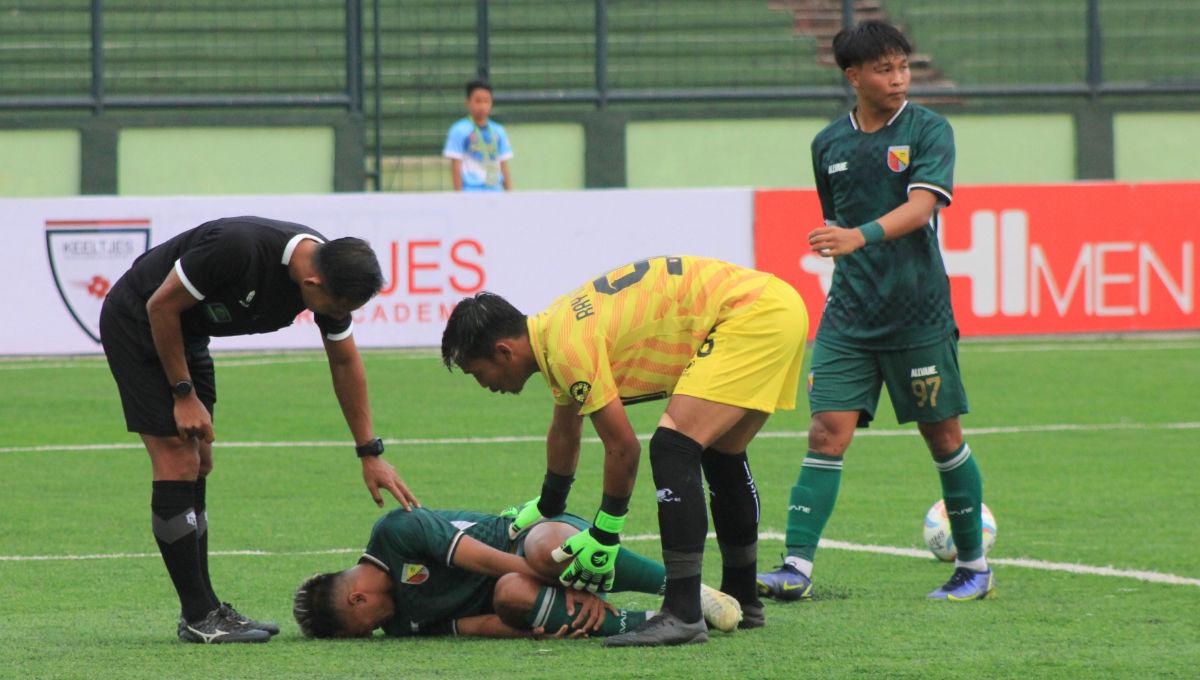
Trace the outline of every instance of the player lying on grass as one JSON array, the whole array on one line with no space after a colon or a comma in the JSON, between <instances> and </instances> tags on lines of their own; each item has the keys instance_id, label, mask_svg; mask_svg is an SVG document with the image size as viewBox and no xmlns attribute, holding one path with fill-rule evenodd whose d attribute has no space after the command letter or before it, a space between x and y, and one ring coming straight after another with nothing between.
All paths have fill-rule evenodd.
<instances>
[{"instance_id":1,"label":"player lying on grass","mask_svg":"<svg viewBox=\"0 0 1200 680\"><path fill-rule=\"evenodd\" d=\"M410 512L397 509L381 518L374 526L365 552L356 566L340 572L314 575L302 584L295 595L293 612L304 636L317 638L366 637L379 627L389 636L452 635L491 637L529 637L544 632L570 636L619 634L641 624L656 612L617 609L592 594L559 588L556 580L561 569L550 553L572 535L591 524L572 515L560 515L520 531L513 530L514 511L497 516L478 512L416 508ZM612 590L661 594L666 584L664 566L623 548L616 557L621 569ZM709 626L728 632L735 630L742 614L735 598L705 586L702 609Z\"/></svg>"}]
</instances>

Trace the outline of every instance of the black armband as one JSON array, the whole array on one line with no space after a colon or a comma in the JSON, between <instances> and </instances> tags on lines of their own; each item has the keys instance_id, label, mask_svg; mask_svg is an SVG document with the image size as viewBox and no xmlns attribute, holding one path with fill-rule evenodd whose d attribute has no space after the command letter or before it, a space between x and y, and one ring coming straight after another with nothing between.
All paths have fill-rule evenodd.
<instances>
[{"instance_id":1,"label":"black armband","mask_svg":"<svg viewBox=\"0 0 1200 680\"><path fill-rule=\"evenodd\" d=\"M574 477L562 475L547 471L545 476L538 506L538 510L543 517L551 517L559 515L565 511L567 499Z\"/></svg>"}]
</instances>

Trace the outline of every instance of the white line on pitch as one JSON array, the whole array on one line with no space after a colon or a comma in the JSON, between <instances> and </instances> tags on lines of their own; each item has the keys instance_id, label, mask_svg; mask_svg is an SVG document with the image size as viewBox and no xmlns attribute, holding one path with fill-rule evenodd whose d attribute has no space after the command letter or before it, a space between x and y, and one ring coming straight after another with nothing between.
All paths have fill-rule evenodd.
<instances>
[{"instance_id":1,"label":"white line on pitch","mask_svg":"<svg viewBox=\"0 0 1200 680\"><path fill-rule=\"evenodd\" d=\"M229 354L217 353L215 356L217 369L233 367L258 366L282 364L324 363L328 360L323 353L300 353L293 355L274 356L251 353L239 353ZM62 358L0 357L0 370L64 369L73 368L108 368L103 356L85 356L87 357ZM437 353L426 350L413 350L378 352L364 350L363 355L368 362L375 360L407 360L440 358Z\"/></svg>"},{"instance_id":2,"label":"white line on pitch","mask_svg":"<svg viewBox=\"0 0 1200 680\"><path fill-rule=\"evenodd\" d=\"M965 353L1013 353L1099 351L1187 351L1200 349L1200 344L1175 338L1130 342L1082 339L1074 342L1053 342L1049 343L998 341L981 338L972 338L961 343L960 350ZM102 355L87 355L72 357L30 357L26 356L0 357L0 370L54 369L107 367ZM325 354L302 352L294 355L272 356L250 351L236 352L219 352L215 353L217 368L230 367L325 362ZM441 359L437 351L426 348L415 348L402 350L362 350L365 357L377 359Z\"/></svg>"},{"instance_id":3,"label":"white line on pitch","mask_svg":"<svg viewBox=\"0 0 1200 680\"><path fill-rule=\"evenodd\" d=\"M1184 577L1173 574L1141 570L1131 570L1020 558L988 558L991 564L1078 574L1130 578L1149 582L1200 587L1200 579ZM820 548L915 558L930 560L932 555L927 551L918 549L862 544L826 539L821 539ZM47 562L116 559L159 558L159 553L113 553L109 554L0 556L0 562ZM210 557L240 556L266 557L341 554L360 554L362 549L348 548L336 548L304 551L276 551L252 550L209 551ZM659 541L659 534L636 534L622 537L625 542L646 541ZM784 540L784 534L777 532L762 532L759 539ZM710 532L707 538L715 540L715 534Z\"/></svg>"},{"instance_id":4,"label":"white line on pitch","mask_svg":"<svg viewBox=\"0 0 1200 680\"><path fill-rule=\"evenodd\" d=\"M1061 424L968 428L964 428L964 435L1018 434L1056 432L1088 432L1134 430L1200 430L1200 422L1176 422L1172 423L1129 423ZM543 442L546 438L541 435L521 436L384 439L385 444L396 446L480 445ZM0 447L0 454L38 452L125 450L142 450L141 442L94 444L60 444ZM306 448L343 447L350 444L345 440L218 442L218 448ZM907 429L869 429L856 433L855 437L884 437L915 436L919 434L915 428ZM764 431L755 436L766 439L801 439L807 437L807 431ZM582 441L586 443L600 443L597 437L585 437ZM639 439L648 440L649 435L641 435Z\"/></svg>"}]
</instances>

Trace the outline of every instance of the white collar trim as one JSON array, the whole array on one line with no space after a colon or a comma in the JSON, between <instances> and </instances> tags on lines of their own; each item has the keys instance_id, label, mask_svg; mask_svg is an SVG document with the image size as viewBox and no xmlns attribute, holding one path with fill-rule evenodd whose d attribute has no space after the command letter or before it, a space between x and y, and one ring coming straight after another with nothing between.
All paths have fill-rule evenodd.
<instances>
[{"instance_id":1,"label":"white collar trim","mask_svg":"<svg viewBox=\"0 0 1200 680\"><path fill-rule=\"evenodd\" d=\"M909 102L906 99L905 101L893 116L885 123L885 127L891 126L905 110ZM855 113L855 109L852 109L848 115L852 128L857 131L861 131L861 128L857 121Z\"/></svg>"},{"instance_id":2,"label":"white collar trim","mask_svg":"<svg viewBox=\"0 0 1200 680\"><path fill-rule=\"evenodd\" d=\"M301 233L292 237L287 244L283 253L281 263L286 266L290 264L290 260L295 250L302 240L309 239L320 243L325 243L322 239L310 234Z\"/></svg>"}]
</instances>

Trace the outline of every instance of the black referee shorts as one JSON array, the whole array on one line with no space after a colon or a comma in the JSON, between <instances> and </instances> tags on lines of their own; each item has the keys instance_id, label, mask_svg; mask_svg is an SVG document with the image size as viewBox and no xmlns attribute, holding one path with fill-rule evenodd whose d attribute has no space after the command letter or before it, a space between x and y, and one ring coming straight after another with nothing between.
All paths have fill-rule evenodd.
<instances>
[{"instance_id":1,"label":"black referee shorts","mask_svg":"<svg viewBox=\"0 0 1200 680\"><path fill-rule=\"evenodd\" d=\"M128 431L155 436L178 436L178 431L173 414L175 402L170 384L155 349L143 301L119 281L108 294L102 307L100 322L101 340L109 366L118 387ZM186 362L197 395L211 415L215 413L216 391L214 365L206 344L185 347Z\"/></svg>"}]
</instances>

